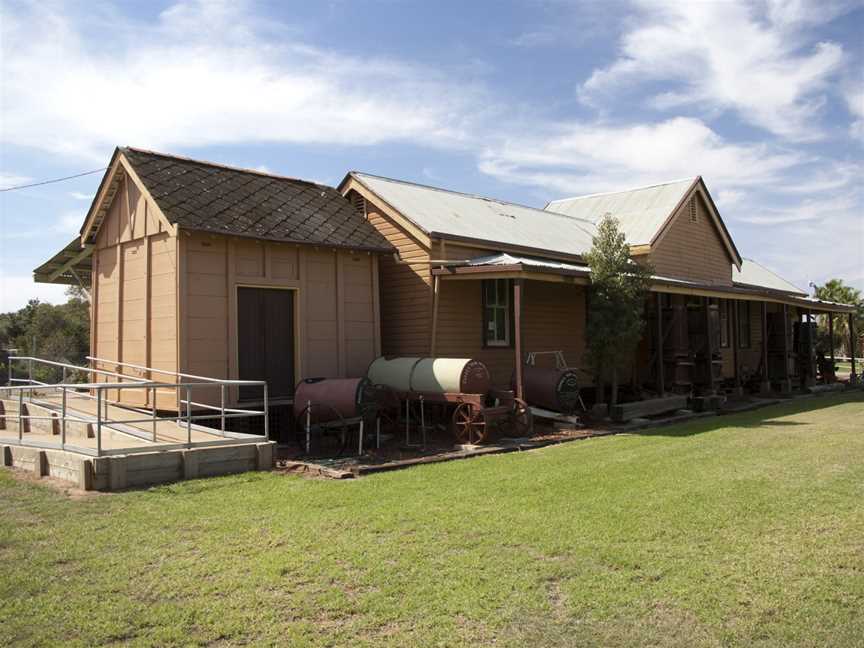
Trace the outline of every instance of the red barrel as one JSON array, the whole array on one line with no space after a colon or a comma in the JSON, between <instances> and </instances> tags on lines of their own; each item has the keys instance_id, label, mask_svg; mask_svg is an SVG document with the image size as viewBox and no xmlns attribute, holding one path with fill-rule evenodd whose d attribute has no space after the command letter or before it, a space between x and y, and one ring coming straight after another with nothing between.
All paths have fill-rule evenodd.
<instances>
[{"instance_id":1,"label":"red barrel","mask_svg":"<svg viewBox=\"0 0 864 648\"><path fill-rule=\"evenodd\" d=\"M367 378L309 378L300 382L295 389L293 410L295 417L305 415L304 411L308 403L312 404L312 422L324 422L341 418L348 419L360 416L363 407L370 402L370 395L369 388L371 384Z\"/></svg>"},{"instance_id":2,"label":"red barrel","mask_svg":"<svg viewBox=\"0 0 864 648\"><path fill-rule=\"evenodd\" d=\"M570 414L580 409L579 392L579 380L577 372L572 369L549 368L525 365L523 369L523 382L524 398L527 404L566 414ZM515 374L512 382L515 390Z\"/></svg>"}]
</instances>

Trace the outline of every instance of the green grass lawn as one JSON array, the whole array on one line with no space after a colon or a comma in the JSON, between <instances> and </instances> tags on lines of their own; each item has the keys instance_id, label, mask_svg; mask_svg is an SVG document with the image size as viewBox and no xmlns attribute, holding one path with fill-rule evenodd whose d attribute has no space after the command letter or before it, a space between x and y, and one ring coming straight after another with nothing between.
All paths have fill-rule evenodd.
<instances>
[{"instance_id":1,"label":"green grass lawn","mask_svg":"<svg viewBox=\"0 0 864 648\"><path fill-rule=\"evenodd\" d=\"M499 646L664 645L862 646L864 628L864 394L860 392L794 402L740 415L703 420L642 434L597 438L539 450L440 464L341 482L258 473L188 482L141 491L69 499L52 488L25 482L0 469L0 643L23 645L231 645L243 643L324 646L369 645L415 646L494 645Z\"/></svg>"}]
</instances>

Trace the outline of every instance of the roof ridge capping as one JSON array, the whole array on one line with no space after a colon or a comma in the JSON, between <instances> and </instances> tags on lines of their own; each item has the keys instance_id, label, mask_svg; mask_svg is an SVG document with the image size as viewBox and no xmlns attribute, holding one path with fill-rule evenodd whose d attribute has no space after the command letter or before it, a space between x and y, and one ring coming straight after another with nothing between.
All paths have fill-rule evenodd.
<instances>
[{"instance_id":1,"label":"roof ridge capping","mask_svg":"<svg viewBox=\"0 0 864 648\"><path fill-rule=\"evenodd\" d=\"M303 183L317 187L321 187L329 189L335 189L334 186L300 178L272 173L244 167L235 166L173 154L130 146L117 147L122 153L131 152L139 153L147 155L152 155L184 162L208 166L219 169L256 175L277 180L282 180Z\"/></svg>"}]
</instances>

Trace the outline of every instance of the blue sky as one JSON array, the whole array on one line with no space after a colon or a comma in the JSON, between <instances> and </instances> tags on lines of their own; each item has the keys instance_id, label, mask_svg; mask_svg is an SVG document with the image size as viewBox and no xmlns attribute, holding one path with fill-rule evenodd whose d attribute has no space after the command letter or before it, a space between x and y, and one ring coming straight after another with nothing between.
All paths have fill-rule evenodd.
<instances>
[{"instance_id":1,"label":"blue sky","mask_svg":"<svg viewBox=\"0 0 864 648\"><path fill-rule=\"evenodd\" d=\"M836 276L864 289L864 159L864 3L842 1L680 2L632 1L414 2L372 0L320 2L2 2L0 48L0 184L6 186L67 175L105 166L115 145L132 145L336 184L350 168L540 206L555 198L620 189L702 174L743 255L756 258L802 287ZM62 301L62 288L32 284L30 270L70 240L78 230L100 178L99 174L72 181L0 194L0 312L23 305L30 296Z\"/></svg>"}]
</instances>

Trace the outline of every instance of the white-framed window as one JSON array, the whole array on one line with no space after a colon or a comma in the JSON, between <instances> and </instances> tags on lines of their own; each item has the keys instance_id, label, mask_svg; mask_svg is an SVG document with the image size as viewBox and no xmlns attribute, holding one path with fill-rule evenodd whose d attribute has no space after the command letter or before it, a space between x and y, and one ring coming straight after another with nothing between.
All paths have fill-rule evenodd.
<instances>
[{"instance_id":1,"label":"white-framed window","mask_svg":"<svg viewBox=\"0 0 864 648\"><path fill-rule=\"evenodd\" d=\"M511 338L510 333L510 281L505 279L483 280L483 322L484 346L509 346Z\"/></svg>"}]
</instances>

